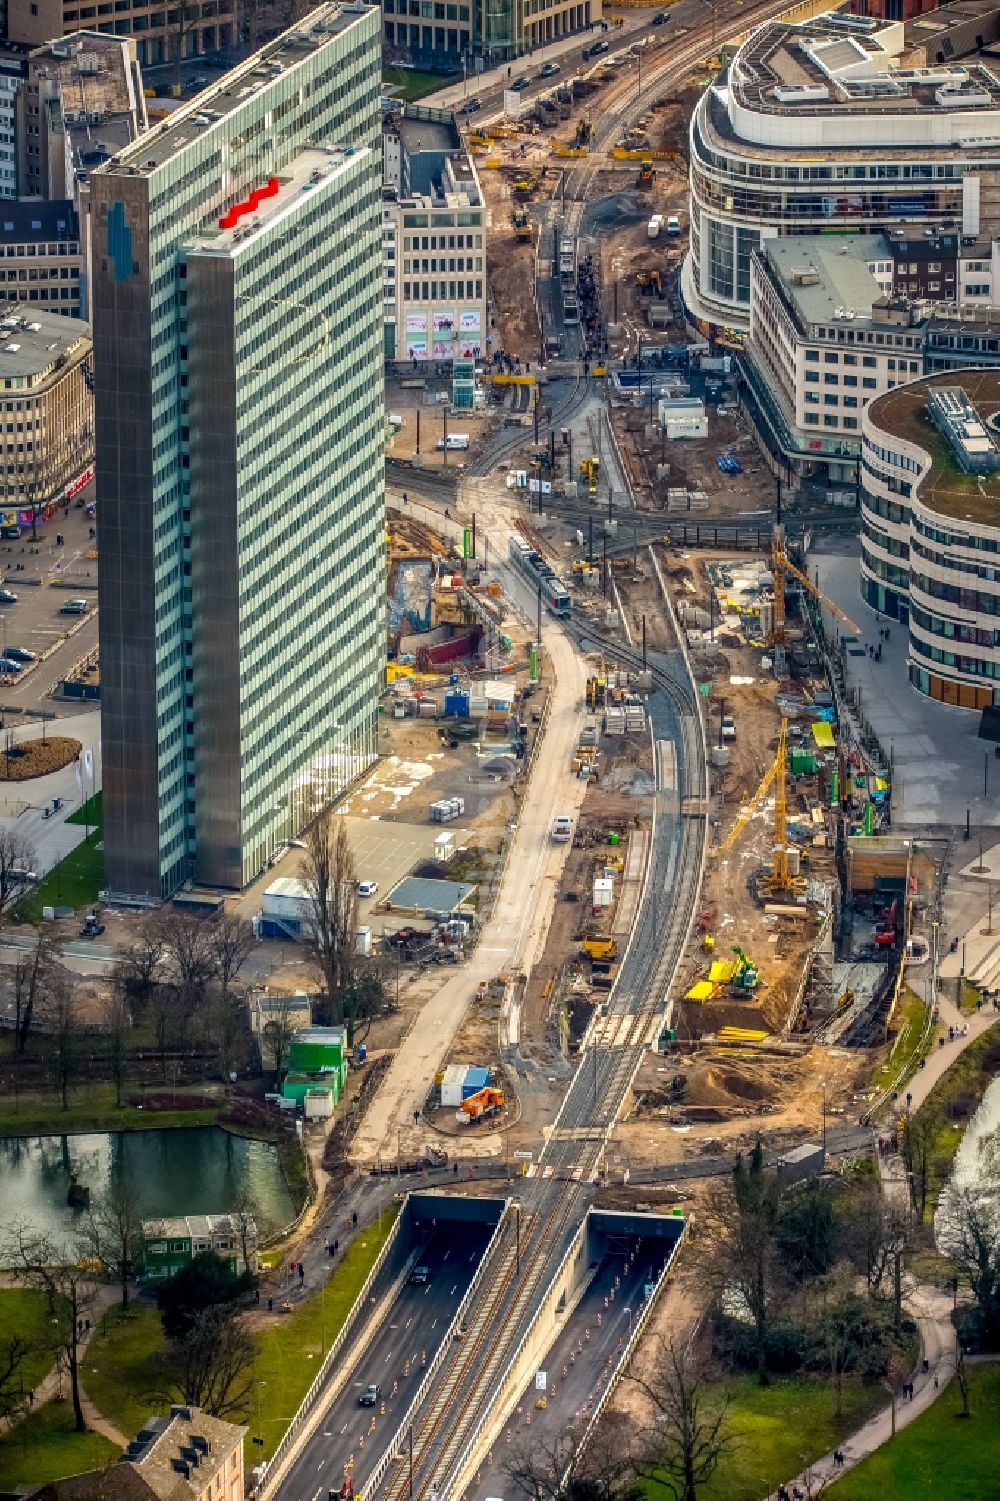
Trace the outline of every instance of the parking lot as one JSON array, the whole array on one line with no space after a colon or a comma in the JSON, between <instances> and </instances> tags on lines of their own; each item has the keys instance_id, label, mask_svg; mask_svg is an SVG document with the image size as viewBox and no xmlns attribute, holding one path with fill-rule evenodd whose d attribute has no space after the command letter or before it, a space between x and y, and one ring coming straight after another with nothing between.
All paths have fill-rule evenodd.
<instances>
[{"instance_id":1,"label":"parking lot","mask_svg":"<svg viewBox=\"0 0 1000 1501\"><path fill-rule=\"evenodd\" d=\"M72 505L67 514L59 512L50 520L39 525L37 539L32 542L29 528L24 528L20 539L0 539L0 574L3 588L18 596L15 601L0 601L0 656L11 646L36 653L37 661L25 664L21 672L0 677L0 700L6 709L45 707L60 713L60 702L48 698L53 688L73 663L97 645L97 561L90 529L94 524L83 506ZM86 599L90 608L84 615L61 614L61 607L74 598ZM92 485L80 496L85 502L92 499ZM67 706L78 711L79 703Z\"/></svg>"}]
</instances>

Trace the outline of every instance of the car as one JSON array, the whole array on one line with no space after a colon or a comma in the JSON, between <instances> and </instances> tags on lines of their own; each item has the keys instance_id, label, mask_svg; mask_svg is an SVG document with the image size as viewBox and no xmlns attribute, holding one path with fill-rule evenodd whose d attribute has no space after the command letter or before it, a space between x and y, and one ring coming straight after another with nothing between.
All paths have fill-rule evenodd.
<instances>
[{"instance_id":1,"label":"car","mask_svg":"<svg viewBox=\"0 0 1000 1501\"><path fill-rule=\"evenodd\" d=\"M188 79L184 86L184 92L189 93L197 93L206 87L209 82L208 78L201 76L196 76Z\"/></svg>"},{"instance_id":2,"label":"car","mask_svg":"<svg viewBox=\"0 0 1000 1501\"><path fill-rule=\"evenodd\" d=\"M382 1392L381 1386L377 1383L371 1383L364 1389L359 1398L359 1406L366 1407L373 1407L379 1402Z\"/></svg>"},{"instance_id":3,"label":"car","mask_svg":"<svg viewBox=\"0 0 1000 1501\"><path fill-rule=\"evenodd\" d=\"M602 54L608 51L610 43L603 39L596 42L590 47L584 50L583 56L585 60Z\"/></svg>"},{"instance_id":4,"label":"car","mask_svg":"<svg viewBox=\"0 0 1000 1501\"><path fill-rule=\"evenodd\" d=\"M4 525L0 531L0 535L7 540L18 540L22 535L20 526L16 524Z\"/></svg>"},{"instance_id":5,"label":"car","mask_svg":"<svg viewBox=\"0 0 1000 1501\"><path fill-rule=\"evenodd\" d=\"M557 75L560 71L560 65L552 60L544 64L537 76L541 79L546 79Z\"/></svg>"},{"instance_id":6,"label":"car","mask_svg":"<svg viewBox=\"0 0 1000 1501\"><path fill-rule=\"evenodd\" d=\"M412 1270L409 1281L414 1285L424 1285L428 1283L430 1279L430 1268L425 1265L418 1265Z\"/></svg>"},{"instance_id":7,"label":"car","mask_svg":"<svg viewBox=\"0 0 1000 1501\"><path fill-rule=\"evenodd\" d=\"M22 671L22 664L15 660L4 657L0 657L0 674L16 675Z\"/></svg>"},{"instance_id":8,"label":"car","mask_svg":"<svg viewBox=\"0 0 1000 1501\"><path fill-rule=\"evenodd\" d=\"M510 83L509 87L511 91L517 92L521 92L529 86L530 81L527 76L521 76Z\"/></svg>"},{"instance_id":9,"label":"car","mask_svg":"<svg viewBox=\"0 0 1000 1501\"><path fill-rule=\"evenodd\" d=\"M18 601L18 595L12 591L6 588L0 588L0 603L13 603Z\"/></svg>"},{"instance_id":10,"label":"car","mask_svg":"<svg viewBox=\"0 0 1000 1501\"><path fill-rule=\"evenodd\" d=\"M478 111L483 107L481 101L473 95L464 102L459 111L460 114L468 115Z\"/></svg>"},{"instance_id":11,"label":"car","mask_svg":"<svg viewBox=\"0 0 1000 1501\"><path fill-rule=\"evenodd\" d=\"M362 897L370 897L376 894L379 888L378 882L374 880L364 880L357 883L357 889L358 895Z\"/></svg>"},{"instance_id":12,"label":"car","mask_svg":"<svg viewBox=\"0 0 1000 1501\"><path fill-rule=\"evenodd\" d=\"M100 936L106 932L106 926L95 912L87 915L79 934L80 939L92 939Z\"/></svg>"},{"instance_id":13,"label":"car","mask_svg":"<svg viewBox=\"0 0 1000 1501\"><path fill-rule=\"evenodd\" d=\"M89 608L88 600L81 598L77 598L66 601L59 608L59 613L67 615L78 615L85 614Z\"/></svg>"},{"instance_id":14,"label":"car","mask_svg":"<svg viewBox=\"0 0 1000 1501\"><path fill-rule=\"evenodd\" d=\"M28 649L17 646L9 646L5 648L5 655L7 659L17 662L26 663L36 661L36 654Z\"/></svg>"},{"instance_id":15,"label":"car","mask_svg":"<svg viewBox=\"0 0 1000 1501\"><path fill-rule=\"evenodd\" d=\"M670 11L663 10L657 13L652 20L653 26L658 26L669 23L670 19Z\"/></svg>"}]
</instances>

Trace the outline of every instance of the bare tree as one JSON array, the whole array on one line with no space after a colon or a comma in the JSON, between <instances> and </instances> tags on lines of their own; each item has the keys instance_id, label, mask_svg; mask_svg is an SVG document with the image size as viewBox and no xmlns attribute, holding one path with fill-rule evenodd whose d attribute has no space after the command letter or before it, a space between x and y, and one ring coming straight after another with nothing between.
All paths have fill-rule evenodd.
<instances>
[{"instance_id":1,"label":"bare tree","mask_svg":"<svg viewBox=\"0 0 1000 1501\"><path fill-rule=\"evenodd\" d=\"M276 1077L280 1078L296 1028L296 1024L290 1011L282 1008L263 1026L261 1040L262 1066L266 1068L270 1062Z\"/></svg>"},{"instance_id":2,"label":"bare tree","mask_svg":"<svg viewBox=\"0 0 1000 1501\"><path fill-rule=\"evenodd\" d=\"M108 1037L108 1058L115 1090L116 1106L120 1108L123 1103L123 1095L127 1074L127 1042L132 1019L127 980L122 963L119 959L112 971L109 982L109 989L104 999L103 1018Z\"/></svg>"},{"instance_id":3,"label":"bare tree","mask_svg":"<svg viewBox=\"0 0 1000 1501\"><path fill-rule=\"evenodd\" d=\"M647 1486L660 1487L677 1501L696 1501L701 1488L708 1484L732 1441L728 1421L728 1402L710 1390L706 1368L690 1348L673 1339L661 1343L650 1360L648 1375L629 1374L629 1378L644 1395L651 1410L650 1418L639 1426L632 1436L634 1469Z\"/></svg>"},{"instance_id":4,"label":"bare tree","mask_svg":"<svg viewBox=\"0 0 1000 1501\"><path fill-rule=\"evenodd\" d=\"M353 973L357 927L357 884L356 869L344 822L340 817L319 817L309 828L306 838L307 849L303 877L307 892L307 914L302 940L314 969L325 990L323 1021L347 1024L347 1046L353 1046L354 1015L350 1012L345 1015L345 995Z\"/></svg>"},{"instance_id":5,"label":"bare tree","mask_svg":"<svg viewBox=\"0 0 1000 1501\"><path fill-rule=\"evenodd\" d=\"M167 11L167 22L170 29L173 67L173 94L178 97L181 92L180 72L182 63L185 59L185 40L201 16L201 7L199 3L188 3L188 0L179 0L175 6Z\"/></svg>"},{"instance_id":6,"label":"bare tree","mask_svg":"<svg viewBox=\"0 0 1000 1501\"><path fill-rule=\"evenodd\" d=\"M215 973L224 994L227 998L232 985L253 949L256 941L251 923L237 914L223 912L209 924L209 946L214 962Z\"/></svg>"},{"instance_id":7,"label":"bare tree","mask_svg":"<svg viewBox=\"0 0 1000 1501\"><path fill-rule=\"evenodd\" d=\"M57 974L52 980L46 1010L52 1037L51 1067L63 1110L68 1109L68 1090L77 1065L79 1016L74 989L67 975Z\"/></svg>"},{"instance_id":8,"label":"bare tree","mask_svg":"<svg viewBox=\"0 0 1000 1501\"><path fill-rule=\"evenodd\" d=\"M848 1237L852 1254L858 1266L864 1273L868 1291L874 1297L885 1297L890 1291L894 1304L896 1331L900 1329L902 1310L902 1269L904 1257L912 1236L912 1215L908 1199L897 1194L885 1192L880 1182L873 1181L858 1192L853 1201Z\"/></svg>"},{"instance_id":9,"label":"bare tree","mask_svg":"<svg viewBox=\"0 0 1000 1501\"><path fill-rule=\"evenodd\" d=\"M3 828L0 832L0 919L24 892L28 884L26 873L34 868L35 853L31 844L19 832Z\"/></svg>"},{"instance_id":10,"label":"bare tree","mask_svg":"<svg viewBox=\"0 0 1000 1501\"><path fill-rule=\"evenodd\" d=\"M970 1399L968 1369L966 1364L965 1353L960 1336L956 1333L955 1362L955 1378L960 1394L962 1402L962 1409L961 1416L967 1419L970 1415Z\"/></svg>"},{"instance_id":11,"label":"bare tree","mask_svg":"<svg viewBox=\"0 0 1000 1501\"><path fill-rule=\"evenodd\" d=\"M55 971L55 945L49 924L40 924L36 926L31 948L18 957L14 971L15 1026L15 1050L18 1056L24 1056L35 1015L36 1007L47 996Z\"/></svg>"},{"instance_id":12,"label":"bare tree","mask_svg":"<svg viewBox=\"0 0 1000 1501\"><path fill-rule=\"evenodd\" d=\"M202 1000L206 988L216 974L216 961L212 943L211 925L199 916L175 910L160 915L160 932L164 943L167 966L177 990L182 1020L188 1020L195 1006Z\"/></svg>"},{"instance_id":13,"label":"bare tree","mask_svg":"<svg viewBox=\"0 0 1000 1501\"><path fill-rule=\"evenodd\" d=\"M183 1335L170 1341L172 1370L185 1401L219 1417L244 1412L254 1381L255 1342L239 1319L216 1307L203 1310L194 1317Z\"/></svg>"},{"instance_id":14,"label":"bare tree","mask_svg":"<svg viewBox=\"0 0 1000 1501\"><path fill-rule=\"evenodd\" d=\"M12 1268L19 1282L45 1292L48 1314L53 1332L53 1345L63 1358L69 1376L76 1432L86 1430L80 1395L79 1362L81 1340L97 1295L97 1287L87 1263L68 1258L49 1238L22 1224L14 1229L3 1250L4 1264Z\"/></svg>"},{"instance_id":15,"label":"bare tree","mask_svg":"<svg viewBox=\"0 0 1000 1501\"><path fill-rule=\"evenodd\" d=\"M166 954L166 948L158 914L153 914L142 923L137 936L130 945L120 951L120 960L127 985L142 997L146 996L157 978Z\"/></svg>"},{"instance_id":16,"label":"bare tree","mask_svg":"<svg viewBox=\"0 0 1000 1501\"><path fill-rule=\"evenodd\" d=\"M1000 1334L1000 1184L979 1178L976 1182L961 1186L949 1185L942 1196L936 1218L939 1245L967 1278L974 1297L982 1335L991 1344Z\"/></svg>"},{"instance_id":17,"label":"bare tree","mask_svg":"<svg viewBox=\"0 0 1000 1501\"><path fill-rule=\"evenodd\" d=\"M940 1124L934 1113L925 1106L915 1114L907 1117L902 1134L902 1154L913 1185L914 1204L918 1221L923 1221L931 1188L935 1145Z\"/></svg>"},{"instance_id":18,"label":"bare tree","mask_svg":"<svg viewBox=\"0 0 1000 1501\"><path fill-rule=\"evenodd\" d=\"M515 1492L530 1497L532 1501L619 1501L638 1495L627 1445L602 1443L600 1435L585 1448L582 1432L572 1429L545 1436L540 1434L512 1443L507 1450L502 1466ZM614 1419L606 1419L605 1424L614 1424Z\"/></svg>"},{"instance_id":19,"label":"bare tree","mask_svg":"<svg viewBox=\"0 0 1000 1501\"><path fill-rule=\"evenodd\" d=\"M28 1403L23 1383L22 1367L29 1352L28 1343L20 1335L14 1335L0 1343L0 1419L11 1419L21 1414Z\"/></svg>"},{"instance_id":20,"label":"bare tree","mask_svg":"<svg viewBox=\"0 0 1000 1501\"><path fill-rule=\"evenodd\" d=\"M228 1080L232 1071L243 1018L243 1006L222 991L214 996L209 1012L211 1029L211 1038L217 1049L219 1072L224 1081Z\"/></svg>"},{"instance_id":21,"label":"bare tree","mask_svg":"<svg viewBox=\"0 0 1000 1501\"><path fill-rule=\"evenodd\" d=\"M134 1194L122 1182L113 1182L91 1207L83 1227L84 1245L89 1252L120 1285L122 1307L127 1308L129 1300L129 1283L139 1259L142 1242L142 1222Z\"/></svg>"}]
</instances>

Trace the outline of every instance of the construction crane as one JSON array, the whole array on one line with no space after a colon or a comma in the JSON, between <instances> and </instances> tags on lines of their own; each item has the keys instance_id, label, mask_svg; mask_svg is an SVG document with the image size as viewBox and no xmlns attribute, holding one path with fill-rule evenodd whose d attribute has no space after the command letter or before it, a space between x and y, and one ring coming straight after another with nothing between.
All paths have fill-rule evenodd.
<instances>
[{"instance_id":1,"label":"construction crane","mask_svg":"<svg viewBox=\"0 0 1000 1501\"><path fill-rule=\"evenodd\" d=\"M777 524L774 529L772 544L772 567L774 582L774 612L771 638L772 644L781 645L785 641L785 625L784 576L791 573L820 604L824 606L844 625L853 633L859 635L863 634L860 627L842 610L819 589L818 585L811 580L805 572L792 563L784 549L783 529Z\"/></svg>"},{"instance_id":2,"label":"construction crane","mask_svg":"<svg viewBox=\"0 0 1000 1501\"><path fill-rule=\"evenodd\" d=\"M785 781L787 758L787 740L788 718L782 717L776 755L763 776L749 803L743 807L719 850L719 854L726 854L735 845L771 787L775 787L774 836L773 842L771 872L761 883L761 889L769 896L796 890L799 881L789 871L787 836L787 810Z\"/></svg>"}]
</instances>

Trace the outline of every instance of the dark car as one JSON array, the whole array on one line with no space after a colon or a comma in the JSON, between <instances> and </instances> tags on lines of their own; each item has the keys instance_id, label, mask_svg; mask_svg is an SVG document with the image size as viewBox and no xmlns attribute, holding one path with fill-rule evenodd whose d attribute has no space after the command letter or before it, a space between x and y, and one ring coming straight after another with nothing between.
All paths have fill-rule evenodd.
<instances>
[{"instance_id":1,"label":"dark car","mask_svg":"<svg viewBox=\"0 0 1000 1501\"><path fill-rule=\"evenodd\" d=\"M413 1270L410 1276L410 1282L414 1285L424 1285L428 1283L430 1279L430 1268L425 1265L418 1265Z\"/></svg>"},{"instance_id":2,"label":"dark car","mask_svg":"<svg viewBox=\"0 0 1000 1501\"><path fill-rule=\"evenodd\" d=\"M511 91L520 92L527 88L530 82L527 76L521 76L510 83L509 87Z\"/></svg>"},{"instance_id":3,"label":"dark car","mask_svg":"<svg viewBox=\"0 0 1000 1501\"><path fill-rule=\"evenodd\" d=\"M609 43L603 39L596 42L590 47L584 50L583 56L585 60L602 54L609 50Z\"/></svg>"},{"instance_id":4,"label":"dark car","mask_svg":"<svg viewBox=\"0 0 1000 1501\"><path fill-rule=\"evenodd\" d=\"M6 658L19 662L26 663L36 661L36 654L28 649L17 646L8 646L5 650L5 654Z\"/></svg>"},{"instance_id":5,"label":"dark car","mask_svg":"<svg viewBox=\"0 0 1000 1501\"><path fill-rule=\"evenodd\" d=\"M372 1383L367 1386L361 1394L359 1398L359 1405L363 1407L373 1407L378 1403L381 1397L382 1390L380 1385L376 1383Z\"/></svg>"},{"instance_id":6,"label":"dark car","mask_svg":"<svg viewBox=\"0 0 1000 1501\"><path fill-rule=\"evenodd\" d=\"M670 15L669 11L659 11L654 17L652 23L655 26L666 24L670 21Z\"/></svg>"},{"instance_id":7,"label":"dark car","mask_svg":"<svg viewBox=\"0 0 1000 1501\"><path fill-rule=\"evenodd\" d=\"M560 71L560 65L552 60L544 64L537 76L541 79L545 79L557 75Z\"/></svg>"},{"instance_id":8,"label":"dark car","mask_svg":"<svg viewBox=\"0 0 1000 1501\"><path fill-rule=\"evenodd\" d=\"M80 931L79 937L83 939L92 939L101 936L106 930L105 924L101 922L97 914L88 914Z\"/></svg>"},{"instance_id":9,"label":"dark car","mask_svg":"<svg viewBox=\"0 0 1000 1501\"><path fill-rule=\"evenodd\" d=\"M17 602L18 598L17 594L10 590L5 588L0 588L0 603L12 603Z\"/></svg>"},{"instance_id":10,"label":"dark car","mask_svg":"<svg viewBox=\"0 0 1000 1501\"><path fill-rule=\"evenodd\" d=\"M17 540L22 536L20 525L12 524L3 526L0 535L7 540Z\"/></svg>"},{"instance_id":11,"label":"dark car","mask_svg":"<svg viewBox=\"0 0 1000 1501\"><path fill-rule=\"evenodd\" d=\"M467 115L476 112L482 108L482 102L474 96L467 99L460 108L459 113Z\"/></svg>"},{"instance_id":12,"label":"dark car","mask_svg":"<svg viewBox=\"0 0 1000 1501\"><path fill-rule=\"evenodd\" d=\"M23 670L21 663L13 659L4 657L0 657L0 674L15 675L19 674Z\"/></svg>"}]
</instances>

